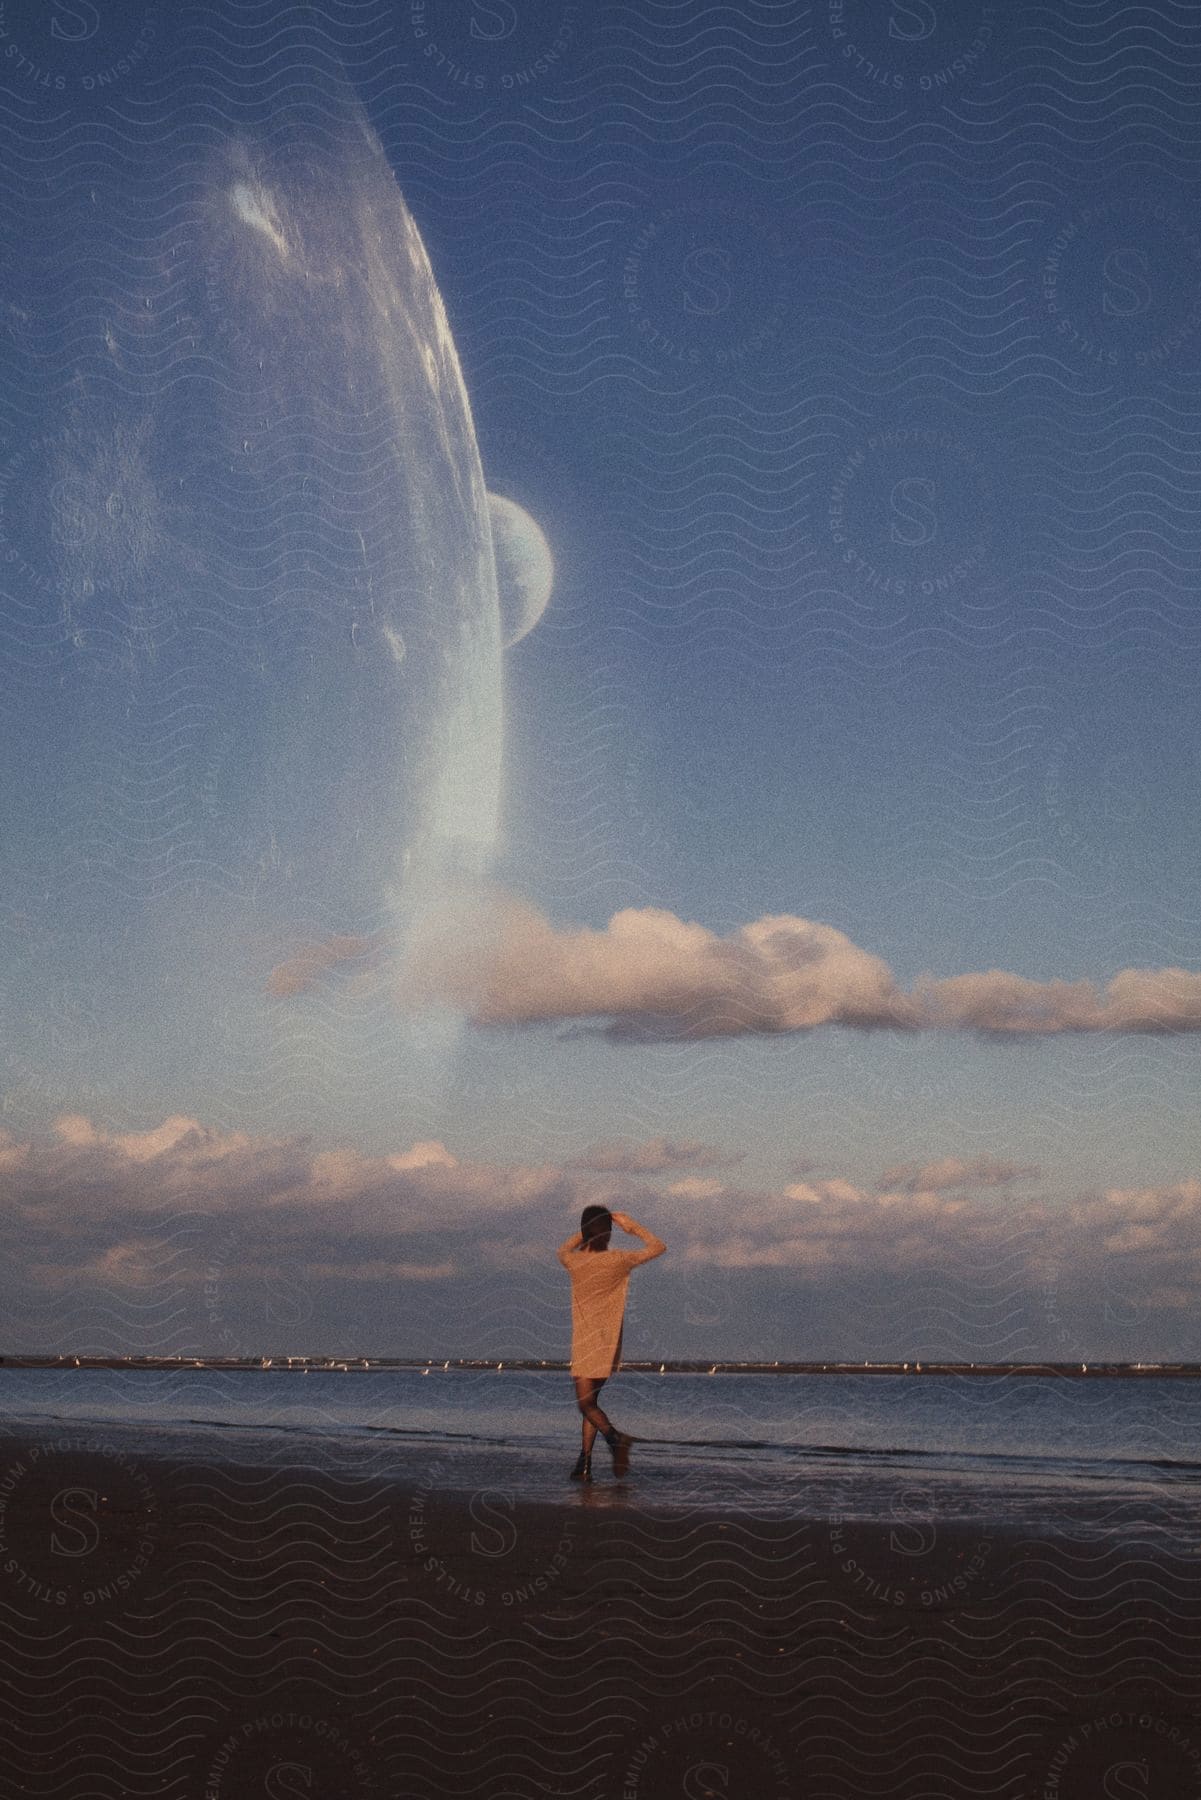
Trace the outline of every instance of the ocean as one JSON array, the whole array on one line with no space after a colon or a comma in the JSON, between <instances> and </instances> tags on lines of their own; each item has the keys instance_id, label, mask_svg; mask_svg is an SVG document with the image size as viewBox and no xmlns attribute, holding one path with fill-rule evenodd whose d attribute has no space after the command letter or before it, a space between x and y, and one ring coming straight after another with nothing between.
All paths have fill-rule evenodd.
<instances>
[{"instance_id":1,"label":"ocean","mask_svg":"<svg viewBox=\"0 0 1201 1800\"><path fill-rule=\"evenodd\" d=\"M1077 1379L1052 1375L707 1374L624 1371L607 1383L600 1400L613 1421L635 1438L631 1479L615 1487L603 1442L596 1445L594 1502L673 1511L728 1510L765 1517L978 1521L1046 1534L1137 1536L1197 1556L1201 1542L1201 1380L1148 1377ZM497 1491L532 1500L560 1500L576 1491L566 1478L579 1446L579 1422L568 1376L560 1371L442 1369L396 1370L0 1369L0 1415L7 1430L78 1434L152 1455L185 1455L200 1462L342 1472L463 1492Z\"/></svg>"}]
</instances>

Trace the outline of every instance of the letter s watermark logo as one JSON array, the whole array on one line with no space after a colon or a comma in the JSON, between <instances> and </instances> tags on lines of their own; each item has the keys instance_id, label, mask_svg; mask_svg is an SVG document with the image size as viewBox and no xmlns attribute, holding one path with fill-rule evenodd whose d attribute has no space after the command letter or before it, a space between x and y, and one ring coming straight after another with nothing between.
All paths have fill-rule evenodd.
<instances>
[{"instance_id":1,"label":"letter s watermark logo","mask_svg":"<svg viewBox=\"0 0 1201 1800\"><path fill-rule=\"evenodd\" d=\"M474 39L490 42L500 42L510 37L517 28L518 20L516 8L511 0L472 0L472 12L470 24L470 35Z\"/></svg>"},{"instance_id":2,"label":"letter s watermark logo","mask_svg":"<svg viewBox=\"0 0 1201 1800\"><path fill-rule=\"evenodd\" d=\"M890 1546L895 1553L912 1557L927 1555L934 1547L937 1539L937 1532L927 1517L924 1523L902 1523L890 1533ZM901 1493L894 1502L892 1509L894 1516L910 1513L928 1516L929 1509L926 1496L916 1493Z\"/></svg>"},{"instance_id":3,"label":"letter s watermark logo","mask_svg":"<svg viewBox=\"0 0 1201 1800\"><path fill-rule=\"evenodd\" d=\"M1148 1764L1144 1761L1127 1760L1112 1764L1107 1768L1103 1783L1104 1800L1147 1800L1150 1793Z\"/></svg>"},{"instance_id":4,"label":"letter s watermark logo","mask_svg":"<svg viewBox=\"0 0 1201 1800\"><path fill-rule=\"evenodd\" d=\"M933 35L937 28L937 15L929 0L893 0L889 21L889 37L912 43L924 41Z\"/></svg>"},{"instance_id":5,"label":"letter s watermark logo","mask_svg":"<svg viewBox=\"0 0 1201 1800\"><path fill-rule=\"evenodd\" d=\"M937 535L937 517L933 509L937 491L934 481L923 477L909 477L895 483L891 495L891 503L894 516L889 529L892 543L915 547L933 542Z\"/></svg>"},{"instance_id":6,"label":"letter s watermark logo","mask_svg":"<svg viewBox=\"0 0 1201 1800\"><path fill-rule=\"evenodd\" d=\"M691 1765L685 1774L682 1791L686 1800L715 1800L715 1796L728 1796L730 1792L729 1785L730 1770L727 1766L706 1762Z\"/></svg>"},{"instance_id":7,"label":"letter s watermark logo","mask_svg":"<svg viewBox=\"0 0 1201 1800\"><path fill-rule=\"evenodd\" d=\"M265 1778L264 1789L270 1800L307 1800L312 1791L313 1771L310 1766L292 1762L278 1762L271 1767Z\"/></svg>"},{"instance_id":8,"label":"letter s watermark logo","mask_svg":"<svg viewBox=\"0 0 1201 1800\"><path fill-rule=\"evenodd\" d=\"M268 1279L266 1284L264 1312L269 1323L287 1326L295 1326L307 1321L312 1316L312 1306L304 1286L289 1277L278 1276Z\"/></svg>"},{"instance_id":9,"label":"letter s watermark logo","mask_svg":"<svg viewBox=\"0 0 1201 1800\"><path fill-rule=\"evenodd\" d=\"M695 315L715 317L729 310L732 298L732 289L726 277L731 267L730 255L716 244L691 250L683 260L683 273L687 284L684 293L684 310Z\"/></svg>"},{"instance_id":10,"label":"letter s watermark logo","mask_svg":"<svg viewBox=\"0 0 1201 1800\"><path fill-rule=\"evenodd\" d=\"M100 27L100 19L97 7L88 0L75 0L69 5L66 0L52 0L54 15L51 21L51 35L61 40L76 43L83 42L96 35Z\"/></svg>"},{"instance_id":11,"label":"letter s watermark logo","mask_svg":"<svg viewBox=\"0 0 1201 1800\"><path fill-rule=\"evenodd\" d=\"M512 1494L483 1490L473 1495L468 1509L473 1520L491 1534L492 1542L482 1541L473 1530L470 1547L475 1554L498 1558L510 1554L516 1545L518 1532L511 1516L515 1502Z\"/></svg>"},{"instance_id":12,"label":"letter s watermark logo","mask_svg":"<svg viewBox=\"0 0 1201 1800\"><path fill-rule=\"evenodd\" d=\"M1152 302L1152 291L1147 278L1149 267L1147 255L1142 251L1129 246L1109 251L1104 261L1102 285L1102 310L1107 317L1129 318L1148 311Z\"/></svg>"},{"instance_id":13,"label":"letter s watermark logo","mask_svg":"<svg viewBox=\"0 0 1201 1800\"><path fill-rule=\"evenodd\" d=\"M94 1517L98 1503L97 1491L76 1487L60 1489L51 1502L51 1516L56 1524L77 1535L83 1542L64 1541L56 1530L51 1536L51 1547L55 1554L75 1558L86 1556L96 1549L100 1541L100 1531ZM72 1502L81 1502L87 1511L75 1511Z\"/></svg>"},{"instance_id":14,"label":"letter s watermark logo","mask_svg":"<svg viewBox=\"0 0 1201 1800\"><path fill-rule=\"evenodd\" d=\"M70 549L79 549L95 536L97 523L82 481L69 475L54 482L48 489L48 496L53 513L54 531Z\"/></svg>"}]
</instances>

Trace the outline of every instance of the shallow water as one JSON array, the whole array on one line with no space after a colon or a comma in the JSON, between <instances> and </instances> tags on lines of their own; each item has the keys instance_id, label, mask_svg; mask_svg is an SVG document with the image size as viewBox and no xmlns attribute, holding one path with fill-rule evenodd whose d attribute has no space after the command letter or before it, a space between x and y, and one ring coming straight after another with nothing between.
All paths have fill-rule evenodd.
<instances>
[{"instance_id":1,"label":"shallow water","mask_svg":"<svg viewBox=\"0 0 1201 1800\"><path fill-rule=\"evenodd\" d=\"M614 1421L635 1437L632 1480L611 1499L674 1509L735 1508L768 1517L989 1519L994 1525L1194 1541L1201 1516L1201 1381L1144 1379L1074 1380L1051 1376L706 1375L623 1372L601 1396ZM208 1460L345 1470L465 1491L491 1486L533 1499L557 1499L574 1491L564 1479L578 1446L578 1419L567 1377L562 1372L441 1370L347 1371L347 1373L213 1370L3 1370L0 1391L7 1423L104 1430L145 1451L185 1451ZM607 1450L597 1446L598 1482L610 1483Z\"/></svg>"}]
</instances>

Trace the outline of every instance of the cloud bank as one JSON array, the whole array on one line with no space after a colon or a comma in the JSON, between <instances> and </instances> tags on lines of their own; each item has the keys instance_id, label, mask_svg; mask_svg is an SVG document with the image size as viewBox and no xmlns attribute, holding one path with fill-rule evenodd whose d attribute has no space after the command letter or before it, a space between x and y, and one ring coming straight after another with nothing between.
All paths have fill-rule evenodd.
<instances>
[{"instance_id":1,"label":"cloud bank","mask_svg":"<svg viewBox=\"0 0 1201 1800\"><path fill-rule=\"evenodd\" d=\"M982 1275L1012 1253L1015 1232L1032 1233L1040 1253L1081 1268L1112 1258L1139 1265L1158 1285L1195 1294L1201 1271L1201 1180L1082 1193L1070 1199L1012 1190L1039 1171L997 1157L949 1155L891 1168L874 1187L829 1175L752 1188L677 1169L735 1165L740 1159L705 1146L654 1139L586 1153L571 1166L462 1161L438 1141L425 1141L383 1156L216 1129L179 1115L145 1132L111 1133L80 1115L67 1115L39 1142L0 1134L0 1238L13 1260L48 1261L34 1251L57 1243L61 1263L117 1283L153 1268L155 1236L167 1221L207 1220L319 1272L357 1279L443 1279L463 1269L511 1266L514 1253L552 1265L554 1245L574 1228L583 1204L623 1202L623 1180L593 1167L640 1173L636 1204L670 1240L674 1259L718 1267L909 1271L953 1266L966 1276Z\"/></svg>"},{"instance_id":2,"label":"cloud bank","mask_svg":"<svg viewBox=\"0 0 1201 1800\"><path fill-rule=\"evenodd\" d=\"M860 1030L966 1030L997 1037L1109 1032L1160 1034L1201 1031L1201 972L1172 968L1122 970L1101 987L1086 979L1036 981L998 969L939 978L926 974L906 991L886 963L831 926L786 914L766 916L722 936L660 908L623 909L603 928L557 927L527 901L495 892L472 911L459 912L454 930L433 927L412 954L397 986L402 1005L449 1002L481 1028L572 1021L615 1042L668 1041L806 1032L832 1024Z\"/></svg>"},{"instance_id":3,"label":"cloud bank","mask_svg":"<svg viewBox=\"0 0 1201 1800\"><path fill-rule=\"evenodd\" d=\"M883 1185L831 1174L739 1185L706 1171L700 1153L681 1167L668 1140L605 1147L612 1170L469 1161L433 1139L380 1155L213 1128L181 1114L147 1131L116 1132L73 1114L42 1140L0 1135L0 1251L10 1271L10 1347L253 1354L332 1349L341 1354L562 1355L566 1293L553 1248L576 1227L582 1204L623 1206L666 1239L670 1255L656 1266L654 1303L639 1324L641 1354L722 1354L730 1334L743 1333L754 1356L857 1354L909 1354L916 1340L955 1357L1040 1359L1099 1354L1123 1330L1127 1355L1177 1355L1192 1345L1201 1290L1201 1179L1056 1195L1015 1185L1033 1172L1002 1158L952 1153L894 1167Z\"/></svg>"}]
</instances>

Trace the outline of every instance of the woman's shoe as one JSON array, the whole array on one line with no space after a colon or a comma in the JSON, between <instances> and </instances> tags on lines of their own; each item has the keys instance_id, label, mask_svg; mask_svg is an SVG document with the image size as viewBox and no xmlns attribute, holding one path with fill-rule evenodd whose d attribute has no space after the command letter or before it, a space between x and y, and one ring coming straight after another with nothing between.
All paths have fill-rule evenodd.
<instances>
[{"instance_id":1,"label":"woman's shoe","mask_svg":"<svg viewBox=\"0 0 1201 1800\"><path fill-rule=\"evenodd\" d=\"M581 1451L576 1463L570 1473L570 1480L592 1483L591 1459L589 1455Z\"/></svg>"},{"instance_id":2,"label":"woman's shoe","mask_svg":"<svg viewBox=\"0 0 1201 1800\"><path fill-rule=\"evenodd\" d=\"M630 1462L630 1446L633 1440L615 1428L605 1435L605 1440L609 1447L613 1458L613 1468L615 1477L622 1478L627 1474Z\"/></svg>"}]
</instances>

